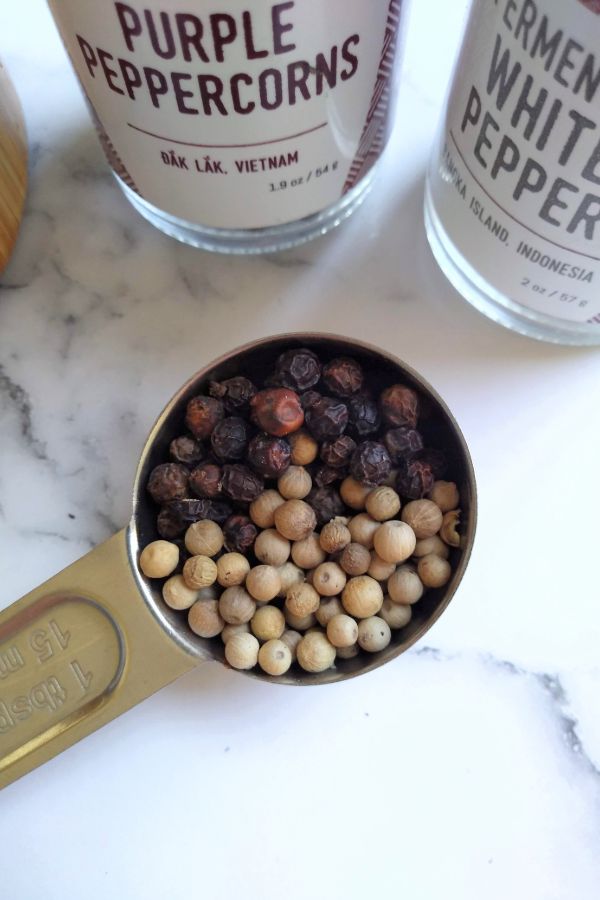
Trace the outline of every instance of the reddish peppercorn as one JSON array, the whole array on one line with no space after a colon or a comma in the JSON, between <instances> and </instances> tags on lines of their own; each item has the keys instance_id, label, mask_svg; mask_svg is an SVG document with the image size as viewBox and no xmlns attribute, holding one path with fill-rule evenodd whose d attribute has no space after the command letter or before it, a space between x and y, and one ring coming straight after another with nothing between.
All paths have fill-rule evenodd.
<instances>
[{"instance_id":1,"label":"reddish peppercorn","mask_svg":"<svg viewBox=\"0 0 600 900\"><path fill-rule=\"evenodd\" d=\"M221 483L222 473L221 467L212 463L202 463L191 471L189 481L190 487L194 494L202 498L213 498L218 496L221 492L222 487Z\"/></svg>"},{"instance_id":2,"label":"reddish peppercorn","mask_svg":"<svg viewBox=\"0 0 600 900\"><path fill-rule=\"evenodd\" d=\"M340 357L332 360L323 368L323 381L330 392L336 396L344 397L348 397L360 391L363 383L363 372L359 363L352 358L344 357Z\"/></svg>"},{"instance_id":3,"label":"reddish peppercorn","mask_svg":"<svg viewBox=\"0 0 600 900\"><path fill-rule=\"evenodd\" d=\"M209 392L211 396L222 401L227 412L235 414L248 412L250 401L257 391L256 387L249 379L242 376L236 376L221 382L210 382L209 388Z\"/></svg>"},{"instance_id":4,"label":"reddish peppercorn","mask_svg":"<svg viewBox=\"0 0 600 900\"><path fill-rule=\"evenodd\" d=\"M344 515L346 508L336 488L330 486L326 486L312 490L305 499L313 509L317 518L317 523L320 527L326 524L333 518Z\"/></svg>"},{"instance_id":5,"label":"reddish peppercorn","mask_svg":"<svg viewBox=\"0 0 600 900\"><path fill-rule=\"evenodd\" d=\"M336 399L328 397L322 397L306 410L306 424L308 429L317 441L333 441L343 433L348 422L348 410L345 404Z\"/></svg>"},{"instance_id":6,"label":"reddish peppercorn","mask_svg":"<svg viewBox=\"0 0 600 900\"><path fill-rule=\"evenodd\" d=\"M396 463L403 459L408 459L414 457L423 447L423 442L420 432L409 426L401 426L397 428L391 429L385 433L383 440L393 462Z\"/></svg>"},{"instance_id":7,"label":"reddish peppercorn","mask_svg":"<svg viewBox=\"0 0 600 900\"><path fill-rule=\"evenodd\" d=\"M187 435L183 435L171 441L169 448L169 453L172 460L177 463L190 466L194 466L204 458L205 454L203 446L201 442Z\"/></svg>"},{"instance_id":8,"label":"reddish peppercorn","mask_svg":"<svg viewBox=\"0 0 600 900\"><path fill-rule=\"evenodd\" d=\"M251 502L257 498L264 490L264 484L263 479L258 476L247 467L239 464L227 465L223 466L222 488L225 494L237 501Z\"/></svg>"},{"instance_id":9,"label":"reddish peppercorn","mask_svg":"<svg viewBox=\"0 0 600 900\"><path fill-rule=\"evenodd\" d=\"M384 444L373 441L366 441L358 445L352 457L350 468L351 475L358 481L364 484L376 486L384 482L389 475L392 467L392 462Z\"/></svg>"},{"instance_id":10,"label":"reddish peppercorn","mask_svg":"<svg viewBox=\"0 0 600 900\"><path fill-rule=\"evenodd\" d=\"M320 458L326 465L336 468L342 468L349 464L351 456L356 448L356 443L349 435L342 435L333 441L327 441L322 444L320 452Z\"/></svg>"},{"instance_id":11,"label":"reddish peppercorn","mask_svg":"<svg viewBox=\"0 0 600 900\"><path fill-rule=\"evenodd\" d=\"M183 498L188 491L189 473L185 467L176 463L165 463L155 467L152 471L148 480L147 489L155 502L159 504L165 503L171 500Z\"/></svg>"},{"instance_id":12,"label":"reddish peppercorn","mask_svg":"<svg viewBox=\"0 0 600 900\"><path fill-rule=\"evenodd\" d=\"M287 351L280 355L276 363L276 376L280 385L298 391L305 391L317 384L321 376L321 366L317 356L310 350L304 348Z\"/></svg>"},{"instance_id":13,"label":"reddish peppercorn","mask_svg":"<svg viewBox=\"0 0 600 900\"><path fill-rule=\"evenodd\" d=\"M412 389L402 384L396 384L389 387L382 392L380 399L380 408L383 419L389 425L395 427L405 425L415 428L419 414L419 399L417 393Z\"/></svg>"},{"instance_id":14,"label":"reddish peppercorn","mask_svg":"<svg viewBox=\"0 0 600 900\"><path fill-rule=\"evenodd\" d=\"M191 399L187 406L185 420L186 425L194 437L201 440L206 439L211 435L217 423L223 419L225 414L223 403L215 398L204 396L198 396Z\"/></svg>"},{"instance_id":15,"label":"reddish peppercorn","mask_svg":"<svg viewBox=\"0 0 600 900\"><path fill-rule=\"evenodd\" d=\"M433 486L435 478L431 465L427 462L416 459L417 460L405 460L400 462L396 481L396 489L402 497L413 500L422 498L429 493Z\"/></svg>"},{"instance_id":16,"label":"reddish peppercorn","mask_svg":"<svg viewBox=\"0 0 600 900\"><path fill-rule=\"evenodd\" d=\"M237 460L242 458L246 450L248 439L248 430L246 422L240 417L232 417L224 419L215 426L211 436L211 445L216 456L223 460Z\"/></svg>"},{"instance_id":17,"label":"reddish peppercorn","mask_svg":"<svg viewBox=\"0 0 600 900\"><path fill-rule=\"evenodd\" d=\"M237 514L229 517L223 525L223 531L225 539L225 546L228 551L246 554L252 547L258 533L257 529L248 517Z\"/></svg>"},{"instance_id":18,"label":"reddish peppercorn","mask_svg":"<svg viewBox=\"0 0 600 900\"><path fill-rule=\"evenodd\" d=\"M250 442L248 449L248 460L251 466L264 477L271 478L277 478L288 469L291 461L291 447L285 439L262 433L255 436Z\"/></svg>"},{"instance_id":19,"label":"reddish peppercorn","mask_svg":"<svg viewBox=\"0 0 600 900\"><path fill-rule=\"evenodd\" d=\"M349 419L348 422L348 430L359 438L363 438L375 433L379 429L381 421L378 407L376 402L363 394L358 396L349 398L347 402Z\"/></svg>"},{"instance_id":20,"label":"reddish peppercorn","mask_svg":"<svg viewBox=\"0 0 600 900\"><path fill-rule=\"evenodd\" d=\"M299 429L304 421L304 414L298 395L292 390L285 388L271 388L259 392L251 399L251 413L252 421L268 434L282 437Z\"/></svg>"}]
</instances>

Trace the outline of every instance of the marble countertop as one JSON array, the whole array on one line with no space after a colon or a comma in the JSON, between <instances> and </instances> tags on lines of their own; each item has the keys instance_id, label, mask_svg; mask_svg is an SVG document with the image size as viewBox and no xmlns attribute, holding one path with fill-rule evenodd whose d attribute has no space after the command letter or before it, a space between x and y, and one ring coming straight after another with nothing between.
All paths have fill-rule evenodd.
<instances>
[{"instance_id":1,"label":"marble countertop","mask_svg":"<svg viewBox=\"0 0 600 900\"><path fill-rule=\"evenodd\" d=\"M177 387L208 359L257 336L291 330L336 331L371 341L403 357L442 393L460 422L472 451L480 492L480 523L472 562L455 601L421 644L391 664L351 682L304 691L254 682L213 663L201 667L2 792L0 823L0 881L3 897L26 900L42 889L46 900L116 898L301 898L312 897L506 900L593 900L600 884L600 588L594 560L598 560L600 353L535 343L491 324L462 301L437 269L424 238L422 208L424 170L459 34L463 5L434 0L412 7L397 125L380 180L361 211L332 235L284 254L248 259L213 256L178 244L149 227L127 204L107 170L80 94L42 0L0 9L0 50L24 102L31 150L31 185L20 241L0 284L0 604L4 607L106 538L128 521L135 463L154 418Z\"/></svg>"}]
</instances>

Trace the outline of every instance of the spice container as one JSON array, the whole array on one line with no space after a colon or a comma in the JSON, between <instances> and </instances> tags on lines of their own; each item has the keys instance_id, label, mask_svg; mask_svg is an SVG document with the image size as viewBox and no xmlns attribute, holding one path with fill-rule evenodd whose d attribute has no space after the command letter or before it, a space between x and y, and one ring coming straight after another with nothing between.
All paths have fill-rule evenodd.
<instances>
[{"instance_id":1,"label":"spice container","mask_svg":"<svg viewBox=\"0 0 600 900\"><path fill-rule=\"evenodd\" d=\"M384 352L347 339L321 335L288 335L257 342L223 357L194 376L171 401L151 431L136 476L132 519L128 528L0 614L0 652L15 660L9 690L3 694L0 710L0 785L6 784L72 744L203 660L217 659L243 668L250 676L294 685L325 684L362 674L390 660L414 644L442 614L458 586L468 562L475 531L475 483L469 454L459 428L442 400L414 371ZM159 515L153 494L163 499L167 490L181 493L182 473L152 480L152 495L147 489L150 475L167 458L174 439L181 431L191 399L209 391L209 386L248 372L266 374L274 359L291 347L308 347L321 357L352 356L381 384L400 381L425 397L428 413L427 423L448 453L463 509L460 546L449 548L449 571L435 571L426 553L423 566L431 586L418 601L408 587L411 612L390 607L377 580L366 574L351 574L364 567L351 542L340 552L340 564L318 563L315 568L331 565L308 589L294 591L293 586L307 579L290 559L278 568L264 562L250 594L244 586L251 568L244 556L259 532L250 515L210 507L226 517L221 527L195 527L186 539L201 561L179 574L166 575L173 561L163 545L144 555L144 564L168 580L163 583L137 569L142 551L158 539L157 531L174 527L172 517ZM336 649L323 632L336 615L358 616L366 620L356 644ZM282 527L303 535L303 550L315 561L314 519L307 516L300 532L285 514ZM401 521L378 545L395 560L406 552L396 537L410 527ZM336 519L330 487L314 490L320 518ZM259 509L265 530L276 526L275 515L287 504L306 504L303 500L293 499ZM227 501L197 498L186 501L186 509L201 519L198 511ZM412 489L419 475L398 472L404 483ZM280 606L291 590L296 614ZM312 612L324 587L318 617ZM342 597L327 593L334 582ZM293 635L318 625L319 631ZM21 715L23 697L30 714ZM229 628L225 644L219 637ZM400 412L397 403L388 412ZM197 417L188 418L197 427Z\"/></svg>"},{"instance_id":2,"label":"spice container","mask_svg":"<svg viewBox=\"0 0 600 900\"><path fill-rule=\"evenodd\" d=\"M429 242L443 272L470 303L497 322L532 337L567 344L600 344L600 63L597 50L600 43L600 5L594 0L503 0L493 3L474 0L427 182L426 223Z\"/></svg>"},{"instance_id":3,"label":"spice container","mask_svg":"<svg viewBox=\"0 0 600 900\"><path fill-rule=\"evenodd\" d=\"M102 144L119 185L133 206L156 227L183 241L207 249L233 253L252 253L279 250L324 234L352 213L363 200L388 137L394 104L404 4L399 0L328 0L244 3L240 0L193 0L165 3L158 0L48 0L85 95Z\"/></svg>"}]
</instances>

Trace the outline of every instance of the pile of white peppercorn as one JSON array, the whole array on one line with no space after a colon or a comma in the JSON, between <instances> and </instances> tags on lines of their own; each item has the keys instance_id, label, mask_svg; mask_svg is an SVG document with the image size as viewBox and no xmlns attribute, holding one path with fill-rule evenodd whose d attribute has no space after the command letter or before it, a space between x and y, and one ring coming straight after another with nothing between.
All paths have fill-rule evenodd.
<instances>
[{"instance_id":1,"label":"pile of white peppercorn","mask_svg":"<svg viewBox=\"0 0 600 900\"><path fill-rule=\"evenodd\" d=\"M451 577L450 549L460 547L460 498L456 482L442 479L446 468L445 448L427 446L418 427L422 397L406 384L389 383L375 393L360 365L350 357L335 357L325 363L306 348L283 352L262 389L243 375L211 384L209 395L198 395L188 403L185 420L187 433L172 439L169 462L154 467L148 482L149 493L159 508L157 531L161 538L146 545L138 558L141 571L148 579L163 579L162 596L169 608L187 613L189 628L203 639L222 639L226 661L235 669L248 670L258 665L269 676L283 676L295 662L307 673L324 672L337 661L383 650L390 642L392 632L408 625L413 607L428 589L444 587Z\"/></svg>"}]
</instances>

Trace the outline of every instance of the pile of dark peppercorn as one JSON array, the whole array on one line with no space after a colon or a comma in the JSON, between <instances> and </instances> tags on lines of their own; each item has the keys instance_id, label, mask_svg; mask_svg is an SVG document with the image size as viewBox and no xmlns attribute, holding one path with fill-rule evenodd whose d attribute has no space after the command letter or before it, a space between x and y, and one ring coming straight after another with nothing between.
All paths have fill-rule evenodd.
<instances>
[{"instance_id":1,"label":"pile of dark peppercorn","mask_svg":"<svg viewBox=\"0 0 600 900\"><path fill-rule=\"evenodd\" d=\"M404 501L423 498L446 472L446 460L442 448L427 446L419 426L421 399L413 388L396 382L379 389L355 359L339 356L323 361L310 349L291 349L276 358L273 371L256 383L244 375L209 384L207 394L194 397L188 404L181 434L174 437L170 445L170 459L152 469L148 482L148 491L158 507L157 532L163 538L179 542L190 523L209 518L223 526L227 550L248 553L258 532L248 516L248 504L268 488L277 487L275 482L291 464L298 464L289 438L303 429L319 444L317 458L305 467L312 477L313 489L305 499L313 507L320 527L336 516L351 515L338 490L342 480L350 476L368 486L392 484Z\"/></svg>"}]
</instances>

